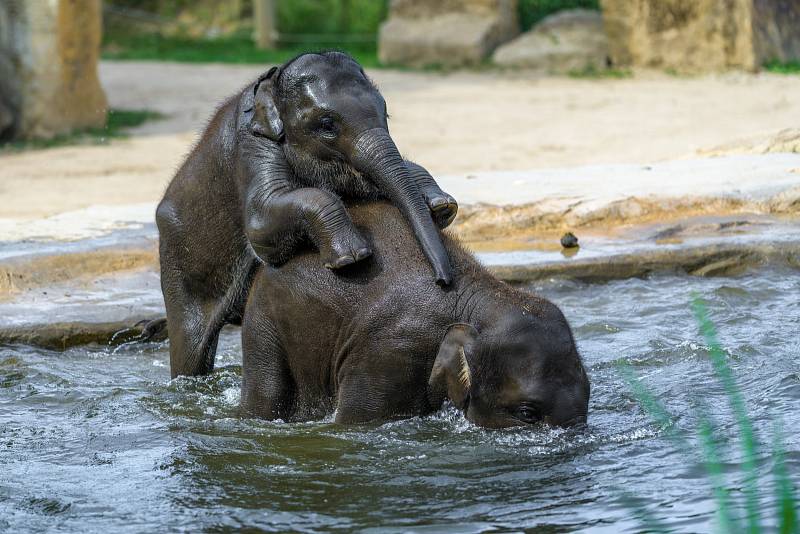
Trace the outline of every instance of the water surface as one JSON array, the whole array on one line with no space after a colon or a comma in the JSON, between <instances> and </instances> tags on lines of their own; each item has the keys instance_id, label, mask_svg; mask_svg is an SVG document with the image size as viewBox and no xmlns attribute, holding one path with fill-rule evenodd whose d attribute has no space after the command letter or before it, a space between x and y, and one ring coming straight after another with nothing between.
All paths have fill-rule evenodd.
<instances>
[{"instance_id":1,"label":"water surface","mask_svg":"<svg viewBox=\"0 0 800 534\"><path fill-rule=\"evenodd\" d=\"M764 513L771 517L771 438L775 419L783 419L788 468L796 483L800 480L800 369L798 365L800 278L795 271L767 270L735 278L664 276L591 285L560 281L539 283L530 288L557 302L571 322L592 380L589 426L583 429L486 431L473 426L451 407L429 416L377 426L343 427L327 421L287 425L242 418L237 410L241 375L238 330L225 331L218 354L219 371L209 378L169 380L167 346L159 344L73 349L63 353L18 346L0 348L0 530L17 532L50 530L91 532L222 531L243 527L280 531L377 531L472 532L535 529L540 532L598 531L617 532L640 530L634 504L645 508L677 531L704 532L714 527L714 501L698 454L678 448L637 404L617 370L618 362L628 362L675 415L677 426L693 432L698 408L709 411L721 428L720 439L735 437L736 429L689 308L691 290L704 295L745 397L762 445L759 458ZM738 514L742 513L740 457L735 441L727 449L724 466Z\"/></svg>"}]
</instances>

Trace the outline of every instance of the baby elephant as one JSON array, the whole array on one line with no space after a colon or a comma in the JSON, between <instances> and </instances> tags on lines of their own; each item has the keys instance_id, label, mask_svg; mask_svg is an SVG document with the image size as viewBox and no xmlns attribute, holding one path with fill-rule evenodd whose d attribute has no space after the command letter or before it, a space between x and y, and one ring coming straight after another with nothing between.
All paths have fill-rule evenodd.
<instances>
[{"instance_id":1,"label":"baby elephant","mask_svg":"<svg viewBox=\"0 0 800 534\"><path fill-rule=\"evenodd\" d=\"M440 189L426 169L402 158L388 131L386 102L358 64L349 56L336 52L302 54L279 67L274 67L221 106L169 186L155 214L160 236L161 281L167 312L172 376L207 374L212 370L219 333L224 324L240 322L253 274L260 263L279 264L292 256L296 247L312 242L318 252L318 262L334 270L362 260L372 253L369 245L353 226L341 200L386 198L402 211L429 262L429 291L436 291L433 280L444 286L451 281L451 268L437 229L449 225L458 210L455 200Z\"/></svg>"},{"instance_id":2,"label":"baby elephant","mask_svg":"<svg viewBox=\"0 0 800 534\"><path fill-rule=\"evenodd\" d=\"M243 319L243 363L242 408L258 417L296 421L320 418L334 411L337 423L377 422L432 413L448 398L476 425L494 428L541 423L563 426L586 421L589 396L589 382L567 321L557 307L543 298L512 288L494 277L447 235L442 237L453 267L454 283L445 291L431 292L427 261L399 210L382 202L348 206L353 222L374 250L371 259L335 272L322 268L313 254L299 255L278 269L265 264L256 276Z\"/></svg>"}]
</instances>

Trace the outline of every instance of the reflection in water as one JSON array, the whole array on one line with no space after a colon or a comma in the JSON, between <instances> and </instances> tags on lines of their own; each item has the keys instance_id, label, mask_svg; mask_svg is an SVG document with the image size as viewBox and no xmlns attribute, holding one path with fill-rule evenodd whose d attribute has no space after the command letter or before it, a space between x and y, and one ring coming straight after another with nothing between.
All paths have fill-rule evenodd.
<instances>
[{"instance_id":1,"label":"reflection in water","mask_svg":"<svg viewBox=\"0 0 800 534\"><path fill-rule=\"evenodd\" d=\"M432 416L374 426L342 427L328 420L290 425L243 418L238 411L240 378L238 330L225 331L220 348L219 370L208 378L168 380L168 350L164 344L130 345L118 350L81 348L59 354L25 347L0 347L0 464L0 530L152 531L158 529L216 530L246 526L274 530L329 530L376 529L402 531L432 524L458 532L550 526L554 532L590 527L611 532L637 530L639 524L623 495L629 494L678 531L708 531L712 525L714 506L703 470L693 451L679 451L642 412L614 368L618 361L628 362L677 417L678 426L693 429L695 409L701 402L730 437L736 431L688 307L691 289L705 295L763 443L762 479L769 482L769 443L774 417L781 417L787 430L799 424L800 377L796 362L800 281L794 272L767 271L738 278L714 279L668 276L591 285L560 281L543 283L531 288L558 303L572 323L593 382L588 428L486 431L472 426L451 406ZM800 435L786 431L789 473L798 473ZM738 448L730 446L726 464L730 487L740 487Z\"/></svg>"}]
</instances>

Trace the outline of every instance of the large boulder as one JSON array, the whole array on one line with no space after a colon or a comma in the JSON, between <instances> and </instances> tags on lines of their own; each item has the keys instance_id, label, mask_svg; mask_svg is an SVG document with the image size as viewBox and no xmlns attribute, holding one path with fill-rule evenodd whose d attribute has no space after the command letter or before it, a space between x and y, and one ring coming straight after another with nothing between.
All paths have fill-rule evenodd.
<instances>
[{"instance_id":1,"label":"large boulder","mask_svg":"<svg viewBox=\"0 0 800 534\"><path fill-rule=\"evenodd\" d=\"M382 63L416 67L433 66L455 67L480 64L499 45L514 37L519 32L516 0L392 0L388 20L382 24L379 34L379 57Z\"/></svg>"},{"instance_id":2,"label":"large boulder","mask_svg":"<svg viewBox=\"0 0 800 534\"><path fill-rule=\"evenodd\" d=\"M107 101L99 82L97 71L101 32L101 0L62 0L44 1L4 0L0 5L0 139L50 138L76 129L105 125Z\"/></svg>"},{"instance_id":3,"label":"large boulder","mask_svg":"<svg viewBox=\"0 0 800 534\"><path fill-rule=\"evenodd\" d=\"M703 72L737 68L756 70L766 61L775 59L783 61L800 59L800 3L796 0L645 0L601 0L611 59L617 66L639 66L672 69L681 72Z\"/></svg>"},{"instance_id":4,"label":"large boulder","mask_svg":"<svg viewBox=\"0 0 800 534\"><path fill-rule=\"evenodd\" d=\"M581 9L560 11L544 19L532 29L496 50L492 59L494 63L504 66L530 68L555 73L606 69L608 60L608 45L601 14L596 11Z\"/></svg>"}]
</instances>

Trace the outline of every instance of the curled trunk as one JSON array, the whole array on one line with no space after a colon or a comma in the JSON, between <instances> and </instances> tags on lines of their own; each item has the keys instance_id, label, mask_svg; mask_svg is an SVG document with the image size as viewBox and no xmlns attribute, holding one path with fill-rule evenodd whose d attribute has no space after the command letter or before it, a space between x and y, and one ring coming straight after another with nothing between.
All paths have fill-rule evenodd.
<instances>
[{"instance_id":1,"label":"curled trunk","mask_svg":"<svg viewBox=\"0 0 800 534\"><path fill-rule=\"evenodd\" d=\"M378 127L367 131L360 135L356 142L353 163L358 170L368 175L388 196L392 203L399 208L410 225L422 249L433 269L437 284L445 286L452 282L452 271L448 255L443 245L438 231L432 219L429 208L419 187L412 178L396 146L386 130Z\"/></svg>"}]
</instances>

